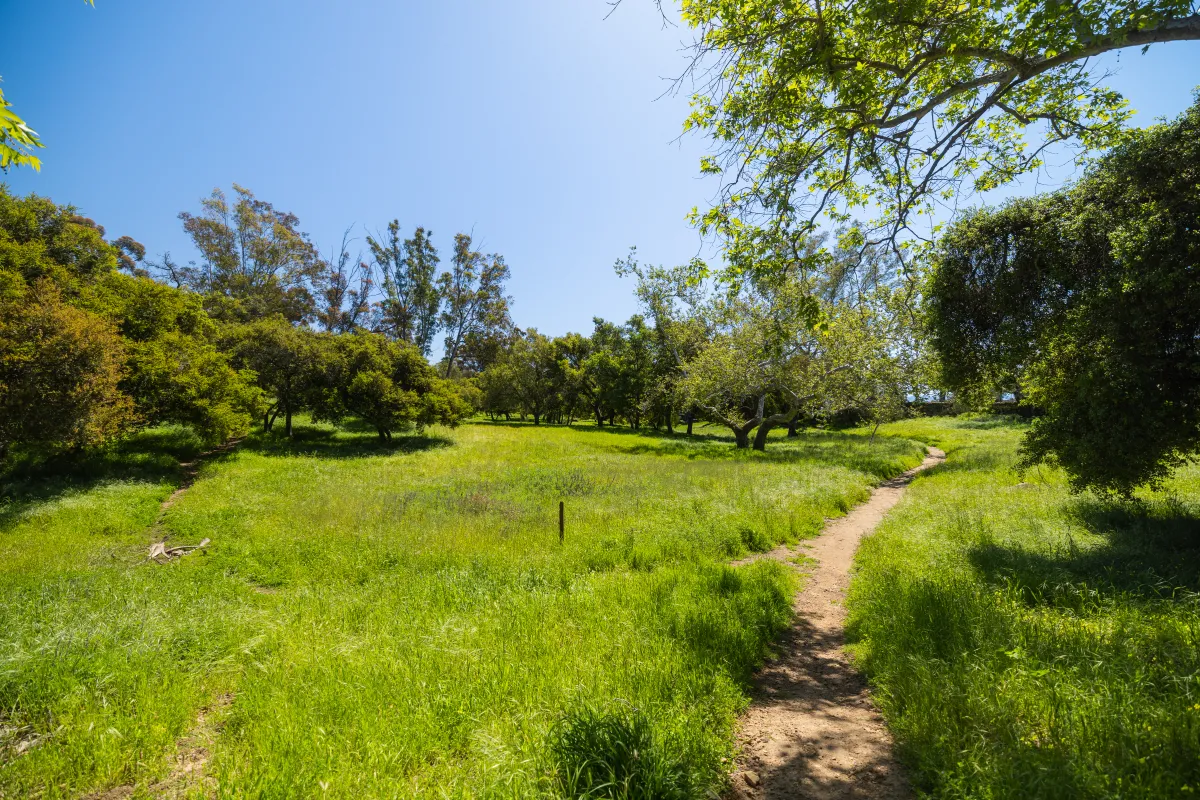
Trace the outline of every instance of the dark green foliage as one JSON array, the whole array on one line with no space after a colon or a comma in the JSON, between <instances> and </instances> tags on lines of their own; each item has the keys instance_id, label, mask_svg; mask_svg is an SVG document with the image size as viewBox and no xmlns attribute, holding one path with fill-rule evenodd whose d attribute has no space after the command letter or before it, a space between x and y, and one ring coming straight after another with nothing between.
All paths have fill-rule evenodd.
<instances>
[{"instance_id":1,"label":"dark green foliage","mask_svg":"<svg viewBox=\"0 0 1200 800\"><path fill-rule=\"evenodd\" d=\"M127 236L112 245L104 240L104 229L69 208L35 196L16 198L0 190L0 304L9 308L6 344L11 371L7 382L8 421L27 432L21 439L47 450L100 444L128 430L132 424L182 423L192 426L208 443L217 443L246 430L259 402L249 375L235 371L216 345L216 329L199 296L118 270L135 268L145 249ZM69 433L63 426L73 418L81 427ZM53 442L49 432L62 434ZM105 389L116 380L116 391Z\"/></svg>"},{"instance_id":2,"label":"dark green foliage","mask_svg":"<svg viewBox=\"0 0 1200 800\"><path fill-rule=\"evenodd\" d=\"M340 337L328 344L324 379L319 388L320 397L313 402L319 418L337 419L346 413L353 414L374 427L382 440L391 440L392 433L433 424L455 425L472 410L451 382L440 378L413 344L388 339L380 334L362 332Z\"/></svg>"},{"instance_id":3,"label":"dark green foliage","mask_svg":"<svg viewBox=\"0 0 1200 800\"><path fill-rule=\"evenodd\" d=\"M0 462L16 447L35 448L44 453L102 445L127 432L134 422L133 402L119 390L125 353L122 341L112 325L95 315L63 303L55 286L43 278L18 301L0 301Z\"/></svg>"},{"instance_id":4,"label":"dark green foliage","mask_svg":"<svg viewBox=\"0 0 1200 800\"><path fill-rule=\"evenodd\" d=\"M642 711L625 704L615 704L604 712L590 707L579 708L565 716L551 732L548 741L548 750L554 766L559 787L566 798L611 798L615 800L685 800L694 796L691 776L681 757L655 738L649 721Z\"/></svg>"},{"instance_id":5,"label":"dark green foliage","mask_svg":"<svg viewBox=\"0 0 1200 800\"><path fill-rule=\"evenodd\" d=\"M1022 464L1059 463L1071 473L1073 486L1127 495L1139 485L1159 483L1200 448L1200 234L1200 107L1198 103L1173 123L1135 132L1071 189L1046 197L1017 201L999 210L978 212L952 228L943 239L930 286L930 317L947 384L965 396L988 400L997 391L1021 391L1045 412L1025 439Z\"/></svg>"},{"instance_id":6,"label":"dark green foliage","mask_svg":"<svg viewBox=\"0 0 1200 800\"><path fill-rule=\"evenodd\" d=\"M267 406L264 412L264 429L270 430L277 415L283 415L285 424L285 435L291 436L293 415L311 405L314 394L320 391L325 382L322 354L326 338L306 328L293 326L280 316L228 328L221 345L233 355L234 362L239 368L249 370L256 376L257 384L267 397Z\"/></svg>"},{"instance_id":7,"label":"dark green foliage","mask_svg":"<svg viewBox=\"0 0 1200 800\"><path fill-rule=\"evenodd\" d=\"M170 332L151 340L129 343L131 373L122 385L136 398L139 411L145 420L153 422L171 422L188 425L208 444L217 444L246 432L263 403L263 393L254 383L254 373L231 368L229 357L210 341L178 332Z\"/></svg>"}]
</instances>

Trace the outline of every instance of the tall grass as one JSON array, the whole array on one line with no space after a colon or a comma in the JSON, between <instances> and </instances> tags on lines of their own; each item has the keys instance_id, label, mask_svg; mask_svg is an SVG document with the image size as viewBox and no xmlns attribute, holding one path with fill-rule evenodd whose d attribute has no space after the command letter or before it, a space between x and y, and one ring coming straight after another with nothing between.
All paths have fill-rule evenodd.
<instances>
[{"instance_id":1,"label":"tall grass","mask_svg":"<svg viewBox=\"0 0 1200 800\"><path fill-rule=\"evenodd\" d=\"M8 483L0 530L0 795L63 797L128 785L137 794L208 791L174 769L180 750L203 714L212 733L205 770L222 796L640 797L719 790L729 769L735 716L746 704L746 682L789 617L792 576L776 563L729 568L732 558L816 533L823 521L866 497L869 485L918 462L921 448L906 440L819 434L774 442L768 454L734 453L730 442L578 429L476 424L379 445L369 432L307 425L293 441L259 435L210 465L153 532L158 506L180 480L161 437L182 454L190 447L179 430L110 455L87 474L50 480L33 472ZM144 560L151 537L167 533L179 544L212 539L207 551L164 566ZM558 543L557 506L566 502L566 543Z\"/></svg>"},{"instance_id":2,"label":"tall grass","mask_svg":"<svg viewBox=\"0 0 1200 800\"><path fill-rule=\"evenodd\" d=\"M1137 505L1111 505L1068 493L1061 475L1045 470L1018 477L1011 470L1022 425L993 419L911 421L893 426L889 432L940 444L950 453L947 465L916 480L906 498L860 548L849 600L852 640L919 788L930 796L952 798L1171 798L1196 796L1200 788L1200 469L1185 469L1162 496L1145 495Z\"/></svg>"}]
</instances>

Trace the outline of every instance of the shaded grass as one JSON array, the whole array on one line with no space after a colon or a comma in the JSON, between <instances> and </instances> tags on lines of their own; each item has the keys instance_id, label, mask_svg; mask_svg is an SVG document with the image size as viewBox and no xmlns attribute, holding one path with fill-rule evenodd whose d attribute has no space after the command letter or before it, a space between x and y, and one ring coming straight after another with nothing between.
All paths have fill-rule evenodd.
<instances>
[{"instance_id":1,"label":"shaded grass","mask_svg":"<svg viewBox=\"0 0 1200 800\"><path fill-rule=\"evenodd\" d=\"M869 448L861 437L816 435L774 442L768 454L731 453L731 445L601 430L470 425L380 445L370 432L302 425L294 441L257 434L223 460L205 465L200 480L167 511L161 532L182 543L211 538L207 551L164 566L144 562L157 507L176 485L168 469L140 478L71 482L39 498L34 482L0 527L0 727L41 738L21 756L0 749L0 793L50 798L130 785L140 795L169 773L177 746L200 710L219 696L231 694L207 769L217 778L220 795L263 796L559 796L564 790L594 796L636 796L645 782L627 785L627 794L605 795L597 782L564 784L566 772L578 763L554 748L560 734L591 710L636 709L625 727L649 738L661 766L689 796L722 786L732 753L733 721L745 704L747 681L788 619L793 577L782 565L766 561L736 569L726 565L749 551L816 534L824 517L840 514L867 495L869 485L920 461L920 447L903 439L884 439ZM567 506L566 544L557 543L557 502Z\"/></svg>"},{"instance_id":2,"label":"shaded grass","mask_svg":"<svg viewBox=\"0 0 1200 800\"><path fill-rule=\"evenodd\" d=\"M998 420L916 420L891 426L891 432L937 443L950 453L945 467L916 479L906 498L860 548L849 600L851 638L919 788L933 797L1005 798L1186 797L1200 791L1200 469L1182 470L1164 495L1145 495L1137 505L1115 505L1068 493L1062 475L1046 470L1019 477L1011 471L1022 425Z\"/></svg>"}]
</instances>

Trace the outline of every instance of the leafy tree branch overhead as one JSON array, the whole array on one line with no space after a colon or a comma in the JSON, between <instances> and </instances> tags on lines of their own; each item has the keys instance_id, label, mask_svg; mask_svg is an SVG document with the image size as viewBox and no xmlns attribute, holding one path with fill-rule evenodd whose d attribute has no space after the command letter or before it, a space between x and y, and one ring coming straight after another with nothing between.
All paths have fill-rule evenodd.
<instances>
[{"instance_id":1,"label":"leafy tree branch overhead","mask_svg":"<svg viewBox=\"0 0 1200 800\"><path fill-rule=\"evenodd\" d=\"M906 242L929 231L919 220L937 203L966 191L991 189L1039 167L1047 149L1060 144L1080 152L1115 144L1130 113L1123 96L1108 87L1091 58L1113 50L1200 38L1200 14L1193 0L1035 2L1000 0L682 0L683 19L698 31L689 76L698 86L686 127L707 132L717 144L701 168L723 178L721 196L711 209L693 214L703 230L726 236L734 269L757 266L780 240L808 236L824 217L840 225L865 215L874 221L849 229L848 244L885 243L903 254Z\"/></svg>"}]
</instances>

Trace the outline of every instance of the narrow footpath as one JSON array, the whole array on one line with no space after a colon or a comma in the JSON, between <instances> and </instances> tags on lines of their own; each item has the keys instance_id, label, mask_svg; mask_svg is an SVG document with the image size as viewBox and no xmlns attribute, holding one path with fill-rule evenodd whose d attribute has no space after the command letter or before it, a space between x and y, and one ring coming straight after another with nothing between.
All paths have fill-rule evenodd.
<instances>
[{"instance_id":1,"label":"narrow footpath","mask_svg":"<svg viewBox=\"0 0 1200 800\"><path fill-rule=\"evenodd\" d=\"M923 464L877 487L868 501L852 509L845 517L830 521L818 537L804 541L796 551L783 546L756 558L773 558L791 565L798 554L812 559L799 568L809 574L794 601L795 621L780 643L781 656L767 664L756 678L753 703L743 719L741 730L742 756L729 793L734 797L758 800L841 800L851 798L905 799L911 792L893 757L891 737L870 696L865 680L855 671L844 649L845 600L853 557L861 539L872 532L900 498L915 474L944 462L945 453L931 446Z\"/></svg>"}]
</instances>

